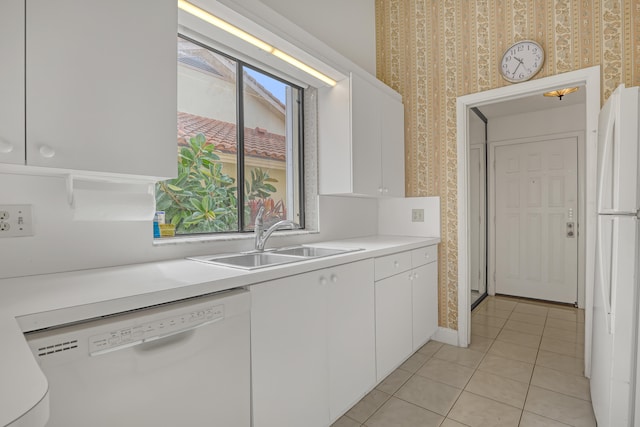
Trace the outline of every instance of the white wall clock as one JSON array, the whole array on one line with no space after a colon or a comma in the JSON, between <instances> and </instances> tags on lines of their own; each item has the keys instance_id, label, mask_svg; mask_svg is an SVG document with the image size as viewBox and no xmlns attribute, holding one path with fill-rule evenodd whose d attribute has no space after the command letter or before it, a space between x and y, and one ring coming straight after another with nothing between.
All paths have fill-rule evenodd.
<instances>
[{"instance_id":1,"label":"white wall clock","mask_svg":"<svg viewBox=\"0 0 640 427\"><path fill-rule=\"evenodd\" d=\"M502 57L500 65L500 71L503 78L508 81L516 83L528 80L539 72L544 62L544 50L537 42L530 40L523 40L515 43L506 50Z\"/></svg>"}]
</instances>

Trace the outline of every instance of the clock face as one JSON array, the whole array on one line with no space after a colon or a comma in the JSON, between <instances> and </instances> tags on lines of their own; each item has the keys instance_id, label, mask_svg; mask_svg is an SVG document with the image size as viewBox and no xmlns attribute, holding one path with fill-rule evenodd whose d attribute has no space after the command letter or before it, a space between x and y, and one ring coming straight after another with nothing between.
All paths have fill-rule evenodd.
<instances>
[{"instance_id":1,"label":"clock face","mask_svg":"<svg viewBox=\"0 0 640 427\"><path fill-rule=\"evenodd\" d=\"M525 81L533 77L541 69L544 62L544 52L542 48L538 43L529 40L525 40L516 43L506 50L502 58L500 66L500 71L504 79L511 82L520 82Z\"/></svg>"}]
</instances>

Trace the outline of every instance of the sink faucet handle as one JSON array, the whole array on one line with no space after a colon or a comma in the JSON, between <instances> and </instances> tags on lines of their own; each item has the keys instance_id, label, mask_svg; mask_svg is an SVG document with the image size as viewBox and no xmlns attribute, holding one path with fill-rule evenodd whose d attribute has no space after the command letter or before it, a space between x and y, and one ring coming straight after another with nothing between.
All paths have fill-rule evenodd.
<instances>
[{"instance_id":1,"label":"sink faucet handle","mask_svg":"<svg viewBox=\"0 0 640 427\"><path fill-rule=\"evenodd\" d=\"M255 223L256 225L264 223L263 222L263 217L265 209L264 205L263 207L262 205L259 209L255 219Z\"/></svg>"}]
</instances>

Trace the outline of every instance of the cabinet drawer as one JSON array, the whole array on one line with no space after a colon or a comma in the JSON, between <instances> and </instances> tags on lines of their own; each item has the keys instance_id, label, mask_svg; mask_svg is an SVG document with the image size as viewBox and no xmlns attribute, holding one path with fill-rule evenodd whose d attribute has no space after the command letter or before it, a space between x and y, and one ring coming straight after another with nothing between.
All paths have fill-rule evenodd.
<instances>
[{"instance_id":1,"label":"cabinet drawer","mask_svg":"<svg viewBox=\"0 0 640 427\"><path fill-rule=\"evenodd\" d=\"M412 258L412 265L414 268L422 265L437 261L437 245L433 245L427 247L416 249L411 252Z\"/></svg>"},{"instance_id":2,"label":"cabinet drawer","mask_svg":"<svg viewBox=\"0 0 640 427\"><path fill-rule=\"evenodd\" d=\"M375 281L380 280L411 269L411 265L412 257L411 252L408 251L377 258L375 258Z\"/></svg>"}]
</instances>

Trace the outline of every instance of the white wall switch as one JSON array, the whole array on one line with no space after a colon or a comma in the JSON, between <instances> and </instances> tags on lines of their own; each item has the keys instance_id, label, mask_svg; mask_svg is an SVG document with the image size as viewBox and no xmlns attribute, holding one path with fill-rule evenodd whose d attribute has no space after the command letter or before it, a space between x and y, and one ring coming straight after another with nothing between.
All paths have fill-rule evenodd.
<instances>
[{"instance_id":1,"label":"white wall switch","mask_svg":"<svg viewBox=\"0 0 640 427\"><path fill-rule=\"evenodd\" d=\"M32 205L0 205L0 237L16 237L29 236L33 235L32 220Z\"/></svg>"},{"instance_id":2,"label":"white wall switch","mask_svg":"<svg viewBox=\"0 0 640 427\"><path fill-rule=\"evenodd\" d=\"M424 209L412 209L412 222L424 222Z\"/></svg>"}]
</instances>

